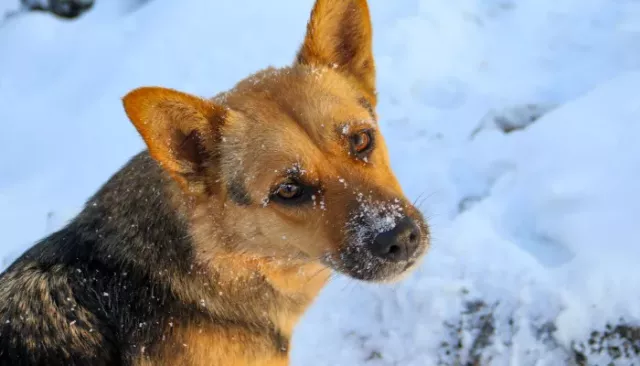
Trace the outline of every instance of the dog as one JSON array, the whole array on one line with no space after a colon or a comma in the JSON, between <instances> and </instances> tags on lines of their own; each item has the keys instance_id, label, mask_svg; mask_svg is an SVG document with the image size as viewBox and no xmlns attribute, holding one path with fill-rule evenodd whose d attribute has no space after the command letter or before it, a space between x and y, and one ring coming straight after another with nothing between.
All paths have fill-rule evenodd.
<instances>
[{"instance_id":1,"label":"dog","mask_svg":"<svg viewBox=\"0 0 640 366\"><path fill-rule=\"evenodd\" d=\"M297 322L333 274L341 274L363 282L388 283L398 281L420 263L429 246L429 226L417 208L406 198L392 168L376 112L377 97L370 16L367 0L317 0L311 13L305 39L290 67L264 69L237 83L232 89L208 99L161 87L140 87L123 97L124 110L147 146L108 180L65 227L40 241L9 266L0 278L0 365L171 365L289 365L289 343Z\"/></svg>"}]
</instances>

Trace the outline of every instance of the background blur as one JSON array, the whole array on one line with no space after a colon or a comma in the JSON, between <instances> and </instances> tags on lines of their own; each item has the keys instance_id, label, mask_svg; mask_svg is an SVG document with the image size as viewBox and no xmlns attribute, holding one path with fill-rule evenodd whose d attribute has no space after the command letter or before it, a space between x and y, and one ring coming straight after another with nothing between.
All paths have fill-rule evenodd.
<instances>
[{"instance_id":1,"label":"background blur","mask_svg":"<svg viewBox=\"0 0 640 366\"><path fill-rule=\"evenodd\" d=\"M394 286L362 285L342 277L329 285L300 325L293 344L294 365L623 365L640 364L640 241L637 229L640 193L640 0L371 0L380 96L379 112L395 170L408 196L417 200L433 226L434 246L421 268L404 282ZM87 198L144 145L125 115L120 100L129 90L146 84L168 87L210 97L266 65L282 66L291 62L302 39L313 0L94 0L32 0L0 0L0 270L40 238L61 226L78 212Z\"/></svg>"}]
</instances>

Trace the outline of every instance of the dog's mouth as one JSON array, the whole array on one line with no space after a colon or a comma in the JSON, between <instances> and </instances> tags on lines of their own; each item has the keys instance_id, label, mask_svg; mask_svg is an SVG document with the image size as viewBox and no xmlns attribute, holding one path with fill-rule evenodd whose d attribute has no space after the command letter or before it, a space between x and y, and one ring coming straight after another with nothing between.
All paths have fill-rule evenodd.
<instances>
[{"instance_id":1,"label":"dog's mouth","mask_svg":"<svg viewBox=\"0 0 640 366\"><path fill-rule=\"evenodd\" d=\"M355 243L343 247L341 251L327 255L324 259L324 263L336 271L355 279L370 282L396 282L413 271L420 262L427 250L427 244L423 242L410 258L395 261L382 258L374 254L360 243Z\"/></svg>"}]
</instances>

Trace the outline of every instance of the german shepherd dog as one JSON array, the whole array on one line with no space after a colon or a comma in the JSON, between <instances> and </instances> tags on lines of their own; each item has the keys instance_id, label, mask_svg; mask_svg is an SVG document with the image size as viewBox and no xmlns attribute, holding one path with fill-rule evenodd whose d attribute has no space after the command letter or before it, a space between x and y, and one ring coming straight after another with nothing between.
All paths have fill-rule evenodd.
<instances>
[{"instance_id":1,"label":"german shepherd dog","mask_svg":"<svg viewBox=\"0 0 640 366\"><path fill-rule=\"evenodd\" d=\"M159 86L135 89L123 98L124 110L148 147L106 182L72 221L28 250L0 276L0 365L221 365L289 365L289 342L295 325L334 272L362 281L392 282L400 279L420 262L429 245L429 229L421 213L408 201L391 169L386 146L377 123L375 74L370 16L366 0L316 0L308 25L306 37L291 67L265 69L239 82L235 87L208 100Z\"/></svg>"}]
</instances>

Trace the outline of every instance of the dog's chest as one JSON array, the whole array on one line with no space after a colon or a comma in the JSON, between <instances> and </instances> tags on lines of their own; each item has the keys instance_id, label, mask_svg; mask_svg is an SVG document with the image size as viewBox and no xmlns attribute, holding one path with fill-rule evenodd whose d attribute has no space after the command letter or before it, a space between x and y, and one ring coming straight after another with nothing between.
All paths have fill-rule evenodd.
<instances>
[{"instance_id":1,"label":"dog's chest","mask_svg":"<svg viewBox=\"0 0 640 366\"><path fill-rule=\"evenodd\" d=\"M288 340L270 332L261 332L242 324L225 324L221 325L191 326L177 327L173 330L171 336L165 338L152 354L141 354L135 365L140 366L165 366L173 365L196 366L214 366L218 365L231 366L288 366Z\"/></svg>"}]
</instances>

